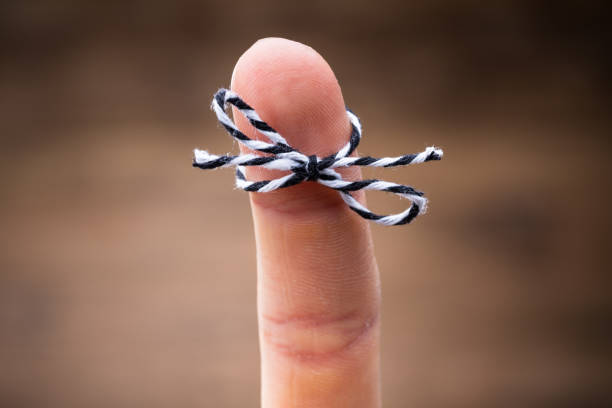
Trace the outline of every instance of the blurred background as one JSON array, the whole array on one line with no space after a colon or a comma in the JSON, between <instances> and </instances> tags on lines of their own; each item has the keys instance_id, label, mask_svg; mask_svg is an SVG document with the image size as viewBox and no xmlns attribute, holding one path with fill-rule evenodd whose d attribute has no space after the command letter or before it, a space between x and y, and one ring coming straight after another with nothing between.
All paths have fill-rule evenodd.
<instances>
[{"instance_id":1,"label":"blurred background","mask_svg":"<svg viewBox=\"0 0 612 408\"><path fill-rule=\"evenodd\" d=\"M235 60L259 37L280 36L306 43L320 52L334 69L350 107L361 116L365 131L361 152L379 157L416 152L431 144L445 148L444 162L368 174L422 188L430 199L430 213L403 229L372 226L383 285L383 398L386 407L603 407L612 405L612 306L610 270L610 58L603 40L610 29L603 2L492 1L281 1L135 1L19 0L0 3L0 407L248 407L260 404L255 299L255 249L247 194L233 189L233 171L202 172L190 167L193 147L221 153L237 149L208 108L213 92L228 84ZM375 193L368 198L375 212L398 210L406 203Z\"/></svg>"}]
</instances>

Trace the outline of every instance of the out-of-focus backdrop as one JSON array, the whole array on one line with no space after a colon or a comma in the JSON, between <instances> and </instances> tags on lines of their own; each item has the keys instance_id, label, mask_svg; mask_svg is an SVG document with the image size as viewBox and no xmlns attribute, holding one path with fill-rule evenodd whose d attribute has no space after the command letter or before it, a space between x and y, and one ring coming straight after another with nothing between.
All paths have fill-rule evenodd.
<instances>
[{"instance_id":1,"label":"out-of-focus backdrop","mask_svg":"<svg viewBox=\"0 0 612 408\"><path fill-rule=\"evenodd\" d=\"M255 301L255 251L247 194L233 189L233 171L202 172L190 166L194 146L221 153L237 149L208 109L212 93L229 83L233 65L242 52L261 36L282 36L311 45L327 59L340 81L347 103L361 116L365 130L361 151L379 157L419 151L431 143L445 148L445 161L371 174L425 189L431 201L430 212L408 227L372 227L383 284L383 394L386 407L605 407L612 402L612 306L610 270L610 58L603 41L610 25L601 2L491 1L234 1L3 1L0 11L0 407L257 407L259 383ZM368 200L378 212L403 208L393 197L373 194Z\"/></svg>"}]
</instances>

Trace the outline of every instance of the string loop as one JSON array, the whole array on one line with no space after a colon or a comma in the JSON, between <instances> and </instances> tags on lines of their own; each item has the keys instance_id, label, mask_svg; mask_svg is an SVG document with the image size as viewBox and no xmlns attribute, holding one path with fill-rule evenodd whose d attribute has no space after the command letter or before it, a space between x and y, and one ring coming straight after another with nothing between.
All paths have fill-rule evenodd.
<instances>
[{"instance_id":1,"label":"string loop","mask_svg":"<svg viewBox=\"0 0 612 408\"><path fill-rule=\"evenodd\" d=\"M321 158L314 155L307 156L295 149L277 132L259 117L256 111L231 90L221 89L214 96L211 107L221 124L233 138L250 149L269 155L263 156L252 154L228 155L218 156L199 149L194 150L193 166L203 169L212 169L222 167L236 167L236 186L246 191L257 192L267 192L292 186L305 181L317 182L337 191L350 209L365 218L384 225L401 225L409 223L418 215L426 212L427 200L423 193L409 186L373 179L354 181L347 181L334 169L352 166L389 167L421 163L434 160L440 160L443 156L443 150L433 147L427 147L423 152L395 157L376 158L368 156L362 157L350 157L360 142L362 134L362 128L358 117L347 108L347 114L352 127L349 141L337 153ZM411 201L411 206L401 213L389 215L379 215L372 212L356 200L350 193L359 190L373 190L393 193ZM238 129L226 112L229 105L235 106L249 121L254 128L269 139L270 143L265 141L251 139ZM275 179L259 181L250 181L246 179L245 166L258 166L270 169L290 171L287 175Z\"/></svg>"}]
</instances>

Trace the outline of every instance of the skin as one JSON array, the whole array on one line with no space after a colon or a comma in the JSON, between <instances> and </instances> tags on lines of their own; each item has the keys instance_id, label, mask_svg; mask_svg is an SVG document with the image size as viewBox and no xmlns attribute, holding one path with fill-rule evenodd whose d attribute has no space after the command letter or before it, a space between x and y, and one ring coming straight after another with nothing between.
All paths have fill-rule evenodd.
<instances>
[{"instance_id":1,"label":"skin","mask_svg":"<svg viewBox=\"0 0 612 408\"><path fill-rule=\"evenodd\" d=\"M380 305L380 283L368 222L351 211L336 192L311 182L272 192L250 194L257 249L258 297L258 314L261 360L262 407L364 407L380 407L379 363ZM350 128L340 87L330 67L318 53L306 45L280 38L269 38L258 41L241 56L234 69L231 87L292 145L303 153L324 156L338 151L348 140ZM266 139L253 129L239 112L233 112L238 128L252 138ZM249 179L259 180L277 177L283 173L252 167L247 174ZM342 172L349 180L361 177L358 169L350 168Z\"/></svg>"}]
</instances>

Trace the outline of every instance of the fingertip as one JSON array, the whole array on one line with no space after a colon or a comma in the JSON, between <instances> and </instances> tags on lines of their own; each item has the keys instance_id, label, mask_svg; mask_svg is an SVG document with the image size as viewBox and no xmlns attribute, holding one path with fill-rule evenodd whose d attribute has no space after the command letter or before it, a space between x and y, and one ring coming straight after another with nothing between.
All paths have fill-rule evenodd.
<instances>
[{"instance_id":1,"label":"fingertip","mask_svg":"<svg viewBox=\"0 0 612 408\"><path fill-rule=\"evenodd\" d=\"M287 140L289 144L306 155L316 154L321 157L335 153L348 141L350 134L350 124L339 84L331 68L322 56L309 46L287 39L271 37L258 40L242 54L234 67L231 88L256 110L261 117ZM342 201L337 192L315 183L306 182L293 187L262 194L251 194L251 200L258 207L273 208L289 214L294 214L321 209L341 208ZM239 128L252 139L266 138L255 130L241 114L234 110L234 118ZM283 173L259 168L248 168L248 177L254 181L280 177ZM342 173L351 179L358 179L361 173L356 169L344 169Z\"/></svg>"},{"instance_id":2,"label":"fingertip","mask_svg":"<svg viewBox=\"0 0 612 408\"><path fill-rule=\"evenodd\" d=\"M231 88L259 112L261 117L287 139L292 146L306 154L328 155L339 149L347 140L350 133L350 127L345 110L345 105L339 84L332 70L323 57L312 48L299 42L281 38L271 37L258 40L240 57L234 69Z\"/></svg>"}]
</instances>

